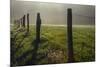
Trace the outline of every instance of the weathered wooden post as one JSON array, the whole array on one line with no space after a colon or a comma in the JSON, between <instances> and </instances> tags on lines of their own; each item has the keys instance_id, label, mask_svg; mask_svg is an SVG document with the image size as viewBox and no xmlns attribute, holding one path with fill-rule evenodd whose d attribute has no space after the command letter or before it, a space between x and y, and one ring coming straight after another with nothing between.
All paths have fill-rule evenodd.
<instances>
[{"instance_id":1,"label":"weathered wooden post","mask_svg":"<svg viewBox=\"0 0 100 67\"><path fill-rule=\"evenodd\" d=\"M14 25L16 25L16 20L14 20Z\"/></svg>"},{"instance_id":2,"label":"weathered wooden post","mask_svg":"<svg viewBox=\"0 0 100 67\"><path fill-rule=\"evenodd\" d=\"M19 28L19 20L17 18L16 23L17 28Z\"/></svg>"},{"instance_id":3,"label":"weathered wooden post","mask_svg":"<svg viewBox=\"0 0 100 67\"><path fill-rule=\"evenodd\" d=\"M21 19L19 19L20 25L20 29L21 27Z\"/></svg>"},{"instance_id":4,"label":"weathered wooden post","mask_svg":"<svg viewBox=\"0 0 100 67\"><path fill-rule=\"evenodd\" d=\"M23 27L23 16L21 19L21 27Z\"/></svg>"},{"instance_id":5,"label":"weathered wooden post","mask_svg":"<svg viewBox=\"0 0 100 67\"><path fill-rule=\"evenodd\" d=\"M32 62L33 64L37 64L37 53L40 41L40 32L41 22L40 13L37 13L36 28L36 38L34 46L33 55L33 61Z\"/></svg>"},{"instance_id":6,"label":"weathered wooden post","mask_svg":"<svg viewBox=\"0 0 100 67\"><path fill-rule=\"evenodd\" d=\"M25 14L23 17L23 27L25 27Z\"/></svg>"},{"instance_id":7,"label":"weathered wooden post","mask_svg":"<svg viewBox=\"0 0 100 67\"><path fill-rule=\"evenodd\" d=\"M18 19L18 27L20 27L20 19Z\"/></svg>"},{"instance_id":8,"label":"weathered wooden post","mask_svg":"<svg viewBox=\"0 0 100 67\"><path fill-rule=\"evenodd\" d=\"M36 42L38 42L39 44L40 40L40 32L41 22L40 13L37 13L37 17L36 26Z\"/></svg>"},{"instance_id":9,"label":"weathered wooden post","mask_svg":"<svg viewBox=\"0 0 100 67\"><path fill-rule=\"evenodd\" d=\"M69 62L74 62L73 49L73 44L72 31L72 10L73 9L69 8L67 10L67 22L68 28L67 26L68 38L68 62L71 63Z\"/></svg>"},{"instance_id":10,"label":"weathered wooden post","mask_svg":"<svg viewBox=\"0 0 100 67\"><path fill-rule=\"evenodd\" d=\"M27 32L29 32L29 12L27 15Z\"/></svg>"}]
</instances>

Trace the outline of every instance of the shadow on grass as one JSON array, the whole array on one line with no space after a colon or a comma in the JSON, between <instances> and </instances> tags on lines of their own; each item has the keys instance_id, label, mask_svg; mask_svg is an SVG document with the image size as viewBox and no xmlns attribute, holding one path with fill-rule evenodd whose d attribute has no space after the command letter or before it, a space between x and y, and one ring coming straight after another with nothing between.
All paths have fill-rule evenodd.
<instances>
[{"instance_id":1,"label":"shadow on grass","mask_svg":"<svg viewBox=\"0 0 100 67\"><path fill-rule=\"evenodd\" d=\"M22 48L23 46L22 43L27 36L27 34L26 34L23 36L23 39L18 43L18 45L16 49L14 49L14 47L11 47L12 50L11 50L11 53L12 55L11 55L11 66L17 65L16 66L25 66L25 65L37 65L39 60L39 59L37 59L38 53L37 52L40 45L40 43L42 44L46 42L49 40L43 37L41 38L40 42L35 39L33 39L33 41L31 42L31 44L28 44L31 45L33 47L33 49L29 50L22 54L21 56L18 57L15 57L15 53L16 53L16 51L20 50L20 48ZM17 40L11 39L11 45L15 45L16 46L14 42ZM27 59L27 56L31 55L30 59ZM42 57L43 58L44 56ZM16 50L14 51L14 50ZM14 40L14 41L13 40Z\"/></svg>"},{"instance_id":2,"label":"shadow on grass","mask_svg":"<svg viewBox=\"0 0 100 67\"><path fill-rule=\"evenodd\" d=\"M28 50L28 51L24 53L20 56L17 58L16 59L17 63L18 61L17 66L32 65L36 65L37 63L37 54L39 42L38 42L35 40L33 40L31 45L35 48L31 50ZM20 63L23 62L26 58L27 60L27 56L30 54L32 54L32 56L30 60L29 58L26 62L25 60L25 63Z\"/></svg>"},{"instance_id":3,"label":"shadow on grass","mask_svg":"<svg viewBox=\"0 0 100 67\"><path fill-rule=\"evenodd\" d=\"M11 65L12 67L15 63L16 65L15 53L24 46L22 45L21 44L27 36L29 34L25 33L23 36L23 38L19 43L17 47L15 47L16 45L16 38L18 34L18 33L12 38L11 39Z\"/></svg>"},{"instance_id":4,"label":"shadow on grass","mask_svg":"<svg viewBox=\"0 0 100 67\"><path fill-rule=\"evenodd\" d=\"M28 59L25 63L24 65L37 65L40 61L42 59L46 57L46 55L44 54L39 54L38 52L41 47L43 47L43 43L47 42L49 40L47 39L43 37L42 37L40 41L40 42L35 39L34 38L31 44L34 49L30 52L28 53L32 54L32 55L31 59Z\"/></svg>"},{"instance_id":5,"label":"shadow on grass","mask_svg":"<svg viewBox=\"0 0 100 67\"><path fill-rule=\"evenodd\" d=\"M34 49L33 48L31 55L32 53L32 58L26 62L26 65L37 65L39 60L37 57L38 57L38 51L40 47L40 44L41 46L43 42L44 43L48 41L46 38L41 38L39 42L38 40L34 39L33 40L31 44L32 45ZM43 57L42 56L42 58L43 58ZM41 59L41 58L40 57L40 59Z\"/></svg>"}]
</instances>

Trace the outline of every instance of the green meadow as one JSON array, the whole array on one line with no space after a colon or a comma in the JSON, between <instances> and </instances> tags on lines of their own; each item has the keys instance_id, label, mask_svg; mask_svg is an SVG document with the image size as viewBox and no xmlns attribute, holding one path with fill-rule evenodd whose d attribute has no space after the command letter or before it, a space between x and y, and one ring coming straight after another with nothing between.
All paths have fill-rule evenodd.
<instances>
[{"instance_id":1,"label":"green meadow","mask_svg":"<svg viewBox=\"0 0 100 67\"><path fill-rule=\"evenodd\" d=\"M11 62L12 65L28 65L33 64L34 66L34 62L36 64L50 64L63 63L67 63L68 59L68 55L67 52L68 54L67 39L67 27L61 26L41 26L41 31L40 36L41 38L37 51L35 51L35 45L34 47L36 36L36 31L35 26L32 26L31 24L30 29L28 34L26 30L26 29L21 28L19 29L15 27L10 27L12 28L11 31L11 53L12 51L11 57L13 58ZM81 62L94 61L95 59L95 27L73 27L73 42L74 56L75 62Z\"/></svg>"}]
</instances>

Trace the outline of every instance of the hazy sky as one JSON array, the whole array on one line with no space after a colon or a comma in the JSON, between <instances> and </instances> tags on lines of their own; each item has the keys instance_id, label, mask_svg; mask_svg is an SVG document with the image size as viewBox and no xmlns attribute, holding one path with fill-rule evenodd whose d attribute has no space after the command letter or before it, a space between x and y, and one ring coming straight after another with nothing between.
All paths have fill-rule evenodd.
<instances>
[{"instance_id":1,"label":"hazy sky","mask_svg":"<svg viewBox=\"0 0 100 67\"><path fill-rule=\"evenodd\" d=\"M32 2L26 1L19 1L11 0L11 21L12 23L14 19L18 19L22 17L25 13L25 16L28 12L30 15L30 22L31 24L35 24L36 20L37 11L38 12L40 12L41 20L42 20L42 24L59 24L63 25L67 24L67 8L72 8L73 18L73 24L77 24L75 25L79 24L80 26L80 24L84 25L85 24L89 25L92 24L92 26L95 22L95 6L83 5L66 4L48 3L44 3L36 2L30 1Z\"/></svg>"}]
</instances>

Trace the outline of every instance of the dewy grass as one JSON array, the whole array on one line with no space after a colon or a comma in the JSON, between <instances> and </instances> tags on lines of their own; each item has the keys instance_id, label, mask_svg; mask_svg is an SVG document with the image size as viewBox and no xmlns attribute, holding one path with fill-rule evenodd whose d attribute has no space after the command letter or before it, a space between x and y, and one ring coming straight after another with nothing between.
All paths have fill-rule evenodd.
<instances>
[{"instance_id":1,"label":"dewy grass","mask_svg":"<svg viewBox=\"0 0 100 67\"><path fill-rule=\"evenodd\" d=\"M67 28L62 26L63 27L55 26L52 27L48 26L42 26L41 29L41 41L39 45L39 47L37 53L37 58L36 56L37 61L34 61L38 64L45 64L49 63L47 64L56 63L63 63L67 62L67 47L68 49L67 44ZM73 42L74 54L75 62L86 61L94 61L95 59L95 29L90 27L73 27ZM17 36L16 37L16 41L15 39L14 44L11 44L11 45L15 46L10 49L18 49L15 52L13 60L14 58L15 60L15 64L12 65L24 65L33 64L32 60L33 62L34 60L32 59L34 55L33 56L34 48L34 44L35 44L34 42L36 37L36 33L35 26L32 26L31 24L29 34L25 36L24 37L25 33L26 32L19 32ZM14 32L12 28L12 34L13 33L17 33L16 32L15 30ZM11 37L15 37L13 36L15 35L11 34Z\"/></svg>"}]
</instances>

